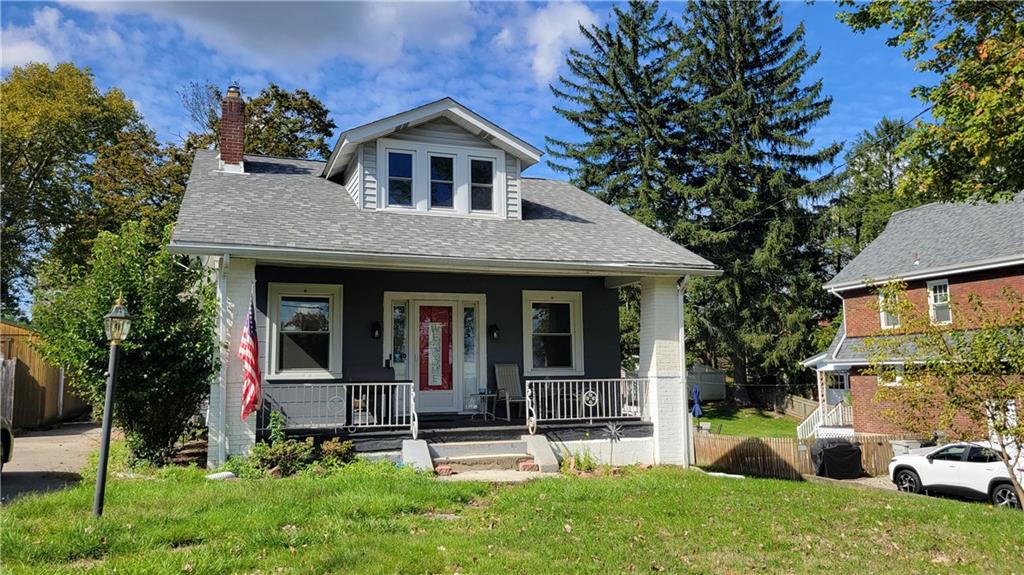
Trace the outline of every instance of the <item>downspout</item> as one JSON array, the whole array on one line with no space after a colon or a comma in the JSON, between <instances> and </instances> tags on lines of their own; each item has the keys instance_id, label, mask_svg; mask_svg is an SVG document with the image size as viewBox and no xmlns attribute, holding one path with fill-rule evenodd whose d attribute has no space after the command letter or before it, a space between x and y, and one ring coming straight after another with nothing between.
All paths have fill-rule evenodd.
<instances>
[{"instance_id":1,"label":"downspout","mask_svg":"<svg viewBox=\"0 0 1024 575\"><path fill-rule=\"evenodd\" d=\"M695 463L694 456L695 452L691 416L691 412L687 407L690 394L688 388L688 381L685 356L684 301L684 294L690 276L683 276L677 284L678 300L679 351L679 360L683 397L682 404L684 412L683 416L684 436L686 454L684 468Z\"/></svg>"},{"instance_id":2,"label":"downspout","mask_svg":"<svg viewBox=\"0 0 1024 575\"><path fill-rule=\"evenodd\" d=\"M224 254L220 260L218 267L217 281L218 285L218 310L219 314L218 327L218 350L220 367L219 372L218 384L220 391L216 408L218 415L218 429L216 434L219 438L217 450L218 464L223 465L226 461L226 407L228 360L229 354L225 351L225 347L230 345L227 323L227 282L226 271L230 261L230 254Z\"/></svg>"}]
</instances>

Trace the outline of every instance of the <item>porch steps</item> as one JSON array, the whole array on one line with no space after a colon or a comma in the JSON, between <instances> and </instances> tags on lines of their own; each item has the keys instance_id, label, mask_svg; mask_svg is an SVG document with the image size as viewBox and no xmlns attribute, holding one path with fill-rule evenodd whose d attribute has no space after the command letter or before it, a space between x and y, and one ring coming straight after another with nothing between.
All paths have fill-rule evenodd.
<instances>
[{"instance_id":1,"label":"porch steps","mask_svg":"<svg viewBox=\"0 0 1024 575\"><path fill-rule=\"evenodd\" d=\"M443 469L451 473L487 470L518 470L522 465L534 464L534 456L529 453L527 443L521 440L479 441L432 443L428 445L435 469Z\"/></svg>"}]
</instances>

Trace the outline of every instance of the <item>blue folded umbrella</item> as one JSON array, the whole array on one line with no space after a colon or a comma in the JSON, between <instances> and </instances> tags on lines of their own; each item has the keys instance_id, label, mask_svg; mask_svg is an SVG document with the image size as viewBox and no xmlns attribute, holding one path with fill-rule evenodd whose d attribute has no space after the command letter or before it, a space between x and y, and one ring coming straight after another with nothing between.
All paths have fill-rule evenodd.
<instances>
[{"instance_id":1,"label":"blue folded umbrella","mask_svg":"<svg viewBox=\"0 0 1024 575\"><path fill-rule=\"evenodd\" d=\"M702 410L700 406L700 389L698 384L694 384L692 387L692 399L693 403L692 414L694 418L700 418L703 414Z\"/></svg>"}]
</instances>

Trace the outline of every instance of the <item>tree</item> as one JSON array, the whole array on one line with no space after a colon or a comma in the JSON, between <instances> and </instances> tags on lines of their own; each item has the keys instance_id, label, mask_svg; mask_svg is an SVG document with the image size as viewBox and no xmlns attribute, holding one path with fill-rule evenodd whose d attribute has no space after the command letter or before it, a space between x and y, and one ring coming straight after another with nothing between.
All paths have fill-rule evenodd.
<instances>
[{"instance_id":1,"label":"tree","mask_svg":"<svg viewBox=\"0 0 1024 575\"><path fill-rule=\"evenodd\" d=\"M256 96L246 100L245 152L277 156L327 159L331 151L328 142L336 125L329 117L329 112L320 100L303 89L288 92L272 82ZM179 93L197 131L187 134L184 145L186 150L209 147L217 144L220 122L219 113L222 94L217 86L192 82Z\"/></svg>"},{"instance_id":2,"label":"tree","mask_svg":"<svg viewBox=\"0 0 1024 575\"><path fill-rule=\"evenodd\" d=\"M34 266L60 230L74 219L84 202L83 175L89 172L92 156L103 146L116 140L122 130L139 121L134 107L121 91L115 88L104 93L98 90L88 69L81 69L68 62L51 68L43 64L14 67L0 85L0 123L3 127L3 137L0 141L0 169L3 190L1 248L4 263L0 270L0 303L5 313L15 313L32 283Z\"/></svg>"},{"instance_id":3,"label":"tree","mask_svg":"<svg viewBox=\"0 0 1024 575\"><path fill-rule=\"evenodd\" d=\"M72 219L57 236L45 259L64 267L85 264L91 251L93 241L101 231L117 232L125 222L147 220L151 225L146 228L159 235L164 228L175 221L187 180L189 162L184 161L184 151L170 146L161 146L157 141L155 133L142 125L120 132L114 141L103 145L98 151L88 173L81 176L83 188L82 204Z\"/></svg>"},{"instance_id":4,"label":"tree","mask_svg":"<svg viewBox=\"0 0 1024 575\"><path fill-rule=\"evenodd\" d=\"M986 201L1008 200L1024 188L1024 105L1024 2L959 2L937 3L908 0L875 0L839 14L839 18L857 32L891 26L896 33L887 40L889 46L904 46L904 57L917 63L917 69L940 75L937 85L916 87L913 93L930 105L934 122L921 122L903 147L910 162L898 189L900 193L933 200Z\"/></svg>"},{"instance_id":5,"label":"tree","mask_svg":"<svg viewBox=\"0 0 1024 575\"><path fill-rule=\"evenodd\" d=\"M882 232L893 212L914 207L920 204L918 200L897 194L899 183L907 163L899 153L898 148L912 130L903 121L884 118L871 130L862 132L844 157L845 169L838 180L839 192L823 211L821 222L825 238L826 264L830 275L837 273Z\"/></svg>"},{"instance_id":6,"label":"tree","mask_svg":"<svg viewBox=\"0 0 1024 575\"><path fill-rule=\"evenodd\" d=\"M165 228L162 241L153 242L159 235L148 229L149 223L129 221L117 233L101 232L95 240L89 265L47 270L47 278L62 278L35 292L34 321L43 337L42 352L54 365L64 365L70 384L95 405L103 405L109 343L104 336L103 320L118 295L124 296L133 318L129 337L123 344L113 418L116 425L123 429L134 457L157 462L167 455L206 395L216 370L214 330L215 306L211 284L200 262L171 254L165 249L172 227Z\"/></svg>"},{"instance_id":7,"label":"tree","mask_svg":"<svg viewBox=\"0 0 1024 575\"><path fill-rule=\"evenodd\" d=\"M574 184L622 210L647 226L664 231L671 230L678 215L680 202L680 175L687 173L678 164L689 156L679 151L684 139L675 117L681 105L676 101L680 93L673 88L676 57L671 40L671 24L656 2L631 1L625 8L613 7L611 22L603 26L579 27L589 46L587 50L571 49L567 58L570 76L562 75L551 90L560 103L553 109L582 132L584 139L580 142L547 138L547 151L557 161L548 161L551 168L570 175Z\"/></svg>"},{"instance_id":8,"label":"tree","mask_svg":"<svg viewBox=\"0 0 1024 575\"><path fill-rule=\"evenodd\" d=\"M804 74L819 58L803 47L803 25L785 34L778 3L690 2L684 11L681 39L686 56L681 68L682 80L696 96L688 126L701 131L695 138L697 175L686 193L690 206L685 218L678 220L674 236L724 268L721 278L695 278L689 293L691 326L715 326L714 348L697 352L728 355L736 385L769 378L769 374L781 373L784 383L804 373L792 358L809 356L818 310L827 307L827 295L820 288L823 273L809 237L812 217L806 203L833 184L827 180L812 183L803 174L833 159L841 149L839 143L817 148L806 136L815 123L828 114L832 99L822 96L821 80L805 83Z\"/></svg>"},{"instance_id":9,"label":"tree","mask_svg":"<svg viewBox=\"0 0 1024 575\"><path fill-rule=\"evenodd\" d=\"M878 287L882 294L883 310L900 318L899 326L868 339L865 346L870 358L870 372L893 384L879 386L877 398L885 407L883 415L898 426L909 431L926 435L942 429L956 439L977 440L978 430L987 430L1000 453L1020 501L1024 501L1024 491L1016 474L1024 449L1024 427L1020 419L1024 414L1024 300L1018 292L1005 288L1000 299L984 300L976 294L970 294L967 308L955 308L950 301L952 324L934 325L926 307L915 305L907 296L905 283L891 282Z\"/></svg>"}]
</instances>

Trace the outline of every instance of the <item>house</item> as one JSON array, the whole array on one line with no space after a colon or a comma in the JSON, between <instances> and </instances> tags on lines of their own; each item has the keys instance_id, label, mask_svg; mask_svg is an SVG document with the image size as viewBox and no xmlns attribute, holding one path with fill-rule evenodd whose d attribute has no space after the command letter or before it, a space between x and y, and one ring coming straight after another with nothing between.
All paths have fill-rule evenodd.
<instances>
[{"instance_id":1,"label":"house","mask_svg":"<svg viewBox=\"0 0 1024 575\"><path fill-rule=\"evenodd\" d=\"M899 433L899 429L881 416L885 406L875 401L878 384L877 378L866 373L869 358L865 343L867 337L884 335L885 330L899 327L901 318L881 311L879 292L870 286L897 280L906 283L906 298L923 314L926 309L932 324L950 324L958 329L971 330L974 314L957 314L957 310L969 310L968 299L974 293L988 306L1010 305L1003 291L1006 287L1024 295L1024 193L1008 203L978 205L935 203L894 213L883 232L823 287L842 300L844 318L835 337L827 349L802 363L817 372L819 408L798 427L800 437L862 433Z\"/></svg>"},{"instance_id":2,"label":"house","mask_svg":"<svg viewBox=\"0 0 1024 575\"><path fill-rule=\"evenodd\" d=\"M271 410L283 413L288 434L352 438L360 451L398 452L410 464L423 468L446 455L529 454L546 469L556 450L608 446L602 428L610 421L620 421L625 439L615 447L616 460L686 464L689 441L684 377L682 290L687 277L719 274L714 265L566 182L526 177L521 172L540 161L541 151L448 97L341 133L327 162L244 154L244 109L234 86L223 101L220 151L198 151L169 249L201 258L217 277L221 373L211 390L209 416L209 465L217 466L231 455L244 455L265 432ZM250 299L255 302L264 398L260 413L241 420L242 370L236 354ZM640 370L636 379L619 375L618 289L637 284L642 293Z\"/></svg>"}]
</instances>

